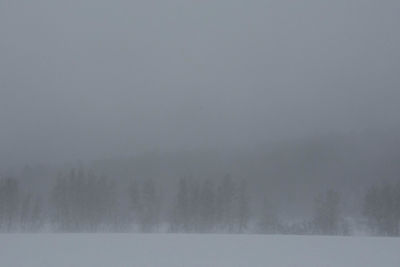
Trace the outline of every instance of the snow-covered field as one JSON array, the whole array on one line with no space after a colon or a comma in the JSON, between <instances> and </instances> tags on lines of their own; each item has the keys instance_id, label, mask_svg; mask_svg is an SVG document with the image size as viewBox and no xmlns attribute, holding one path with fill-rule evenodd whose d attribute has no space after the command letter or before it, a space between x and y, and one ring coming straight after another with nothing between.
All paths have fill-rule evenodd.
<instances>
[{"instance_id":1,"label":"snow-covered field","mask_svg":"<svg viewBox=\"0 0 400 267\"><path fill-rule=\"evenodd\" d=\"M261 235L198 235L176 234L22 234L1 234L0 239L0 266L5 267L11 266L26 267L66 267L93 266L97 267L106 266L115 267L119 266L150 267L190 267L195 266L236 267L265 267L269 266L324 267L338 266L343 267L370 266L383 267L387 266L396 267L400 266L400 238L348 237L297 236Z\"/></svg>"}]
</instances>

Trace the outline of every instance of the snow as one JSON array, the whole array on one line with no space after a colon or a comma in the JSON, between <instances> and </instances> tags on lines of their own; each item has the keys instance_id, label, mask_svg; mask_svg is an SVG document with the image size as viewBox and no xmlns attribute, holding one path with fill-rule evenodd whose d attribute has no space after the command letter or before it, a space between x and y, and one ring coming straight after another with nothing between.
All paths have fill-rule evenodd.
<instances>
[{"instance_id":1,"label":"snow","mask_svg":"<svg viewBox=\"0 0 400 267\"><path fill-rule=\"evenodd\" d=\"M263 267L269 266L296 267L334 267L377 266L381 267L390 266L396 267L400 266L400 238L358 237L287 236L275 235L219 235L207 234L203 235L189 234L1 234L0 239L0 266L13 267L59 267L100 266L125 267L129 266L148 267Z\"/></svg>"}]
</instances>

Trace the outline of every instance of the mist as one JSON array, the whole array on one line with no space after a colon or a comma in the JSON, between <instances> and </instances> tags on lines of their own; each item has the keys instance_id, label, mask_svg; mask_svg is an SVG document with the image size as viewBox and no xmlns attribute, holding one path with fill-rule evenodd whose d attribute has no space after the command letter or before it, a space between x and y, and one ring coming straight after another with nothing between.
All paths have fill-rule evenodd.
<instances>
[{"instance_id":1,"label":"mist","mask_svg":"<svg viewBox=\"0 0 400 267\"><path fill-rule=\"evenodd\" d=\"M347 235L359 232L377 235L399 236L400 216L397 212L400 193L400 52L400 16L400 2L392 0L378 2L370 0L306 1L163 1L74 1L40 0L32 2L0 0L0 203L0 231L59 231L63 232L108 231L232 233L262 233ZM385 207L386 214L376 213Z\"/></svg>"},{"instance_id":2,"label":"mist","mask_svg":"<svg viewBox=\"0 0 400 267\"><path fill-rule=\"evenodd\" d=\"M238 1L204 1L200 3L173 0L168 2L156 1L42 1L31 2L0 1L0 120L1 124L0 157L3 167L28 164L101 159L111 157L130 156L149 151L178 151L196 149L227 149L272 144L278 141L326 135L358 135L367 133L371 135L390 134L397 136L399 131L400 69L400 36L397 32L400 23L397 15L400 5L397 1L386 1L378 4L373 1L337 1L330 3L308 1L296 3L289 1L242 2Z\"/></svg>"}]
</instances>

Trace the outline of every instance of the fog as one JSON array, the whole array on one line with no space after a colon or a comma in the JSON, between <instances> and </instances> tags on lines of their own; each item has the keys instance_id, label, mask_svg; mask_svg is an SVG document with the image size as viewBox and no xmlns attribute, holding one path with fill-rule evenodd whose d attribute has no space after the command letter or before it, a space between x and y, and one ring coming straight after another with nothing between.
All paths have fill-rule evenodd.
<instances>
[{"instance_id":1,"label":"fog","mask_svg":"<svg viewBox=\"0 0 400 267\"><path fill-rule=\"evenodd\" d=\"M343 213L361 216L360 207L368 186L386 181L395 182L400 178L400 51L400 2L393 0L379 2L370 0L304 1L179 1L107 1L103 0L63 1L56 0L16 1L0 0L0 177L16 177L24 190L49 196L57 179L62 189L70 176L72 187L79 188L72 168L79 169L90 179L92 171L117 183L118 199L128 198L123 191L134 179L145 180L153 179L168 203L172 203L179 179L186 179L190 190L197 189L192 180L211 180L217 185L225 177L232 177L238 188L242 179L247 182L253 210L263 211L262 199L267 196L284 217L309 217L313 210L312 201L318 193L331 188L341 192ZM0 182L6 192L19 184L11 179ZM380 233L399 235L394 229L379 229ZM109 184L100 179L102 184L93 186L105 190ZM203 187L214 190L206 181ZM295 233L310 233L308 228ZM336 193L325 197L335 199ZM60 200L60 206L67 204Z\"/></svg>"},{"instance_id":2,"label":"fog","mask_svg":"<svg viewBox=\"0 0 400 267\"><path fill-rule=\"evenodd\" d=\"M209 148L218 149L256 146L283 140L331 134L395 133L399 130L400 68L399 2L395 1L336 1L332 2L310 1L250 1L146 1L4 1L0 2L0 157L3 166L19 164L101 159L106 157L127 156L148 151L174 151Z\"/></svg>"}]
</instances>

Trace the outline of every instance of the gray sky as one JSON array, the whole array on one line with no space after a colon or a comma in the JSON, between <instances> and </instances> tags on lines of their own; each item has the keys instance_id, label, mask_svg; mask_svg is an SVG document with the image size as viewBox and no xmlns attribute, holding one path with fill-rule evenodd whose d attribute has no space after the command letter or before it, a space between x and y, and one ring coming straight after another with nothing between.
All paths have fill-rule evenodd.
<instances>
[{"instance_id":1,"label":"gray sky","mask_svg":"<svg viewBox=\"0 0 400 267\"><path fill-rule=\"evenodd\" d=\"M378 129L397 130L400 125L400 1L341 0L331 1L238 1L234 0L206 1L130 1L80 0L62 1L56 0L14 1L0 0L0 159L5 165L17 162L56 161L99 158L157 149L185 149L221 146L252 145L284 138L331 133L347 133Z\"/></svg>"}]
</instances>

